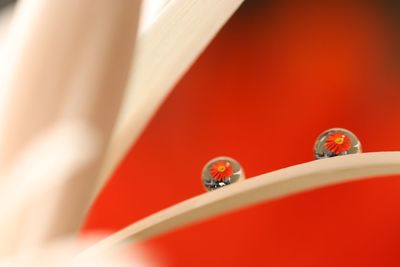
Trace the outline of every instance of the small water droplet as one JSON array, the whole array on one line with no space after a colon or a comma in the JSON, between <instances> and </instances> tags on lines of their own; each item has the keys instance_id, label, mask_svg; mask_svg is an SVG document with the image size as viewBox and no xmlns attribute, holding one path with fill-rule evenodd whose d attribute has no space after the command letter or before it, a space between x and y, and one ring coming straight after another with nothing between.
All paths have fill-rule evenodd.
<instances>
[{"instance_id":1,"label":"small water droplet","mask_svg":"<svg viewBox=\"0 0 400 267\"><path fill-rule=\"evenodd\" d=\"M314 154L316 159L320 159L351 154L362 153L362 148L361 143L355 134L348 130L343 128L333 128L325 131L318 137L315 143L314 148Z\"/></svg>"},{"instance_id":2,"label":"small water droplet","mask_svg":"<svg viewBox=\"0 0 400 267\"><path fill-rule=\"evenodd\" d=\"M240 180L244 180L244 173L240 164L235 160L229 157L218 157L209 161L204 167L202 171L202 182L207 191L211 191L216 189L236 182Z\"/></svg>"}]
</instances>

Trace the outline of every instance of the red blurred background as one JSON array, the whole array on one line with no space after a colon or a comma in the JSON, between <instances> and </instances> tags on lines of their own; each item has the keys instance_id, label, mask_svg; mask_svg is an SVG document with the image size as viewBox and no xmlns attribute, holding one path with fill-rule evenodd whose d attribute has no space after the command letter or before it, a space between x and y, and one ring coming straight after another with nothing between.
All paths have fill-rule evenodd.
<instances>
[{"instance_id":1,"label":"red blurred background","mask_svg":"<svg viewBox=\"0 0 400 267\"><path fill-rule=\"evenodd\" d=\"M117 170L97 200L84 227L84 232L98 229L116 231L152 213L203 192L200 175L203 164L213 157L221 155L231 156L242 164L248 177L304 162L313 160L313 144L317 135L327 128L342 127L350 129L360 138L365 151L400 150L400 105L400 6L397 1L268 1L248 0L236 13L175 88ZM399 250L400 244L400 177L387 177L326 188L247 208L169 233L146 242L145 246L157 250L163 266L400 266Z\"/></svg>"}]
</instances>

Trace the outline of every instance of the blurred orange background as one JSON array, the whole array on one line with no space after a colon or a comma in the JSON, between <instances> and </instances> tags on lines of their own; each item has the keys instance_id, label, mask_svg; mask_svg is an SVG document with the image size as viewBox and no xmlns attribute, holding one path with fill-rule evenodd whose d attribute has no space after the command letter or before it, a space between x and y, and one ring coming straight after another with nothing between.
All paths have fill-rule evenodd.
<instances>
[{"instance_id":1,"label":"blurred orange background","mask_svg":"<svg viewBox=\"0 0 400 267\"><path fill-rule=\"evenodd\" d=\"M296 164L313 160L313 142L323 130L333 127L347 127L359 137L366 152L400 150L400 30L400 5L395 1L260 1L246 1L175 88L117 170L97 200L84 227L84 232L101 229L116 231L154 212L204 192L200 179L201 169L208 160L216 156L225 155L235 158L242 164L248 177ZM400 266L400 177L388 177L335 186L301 194L247 208L187 227L147 241L144 245L159 252L163 266Z\"/></svg>"}]
</instances>

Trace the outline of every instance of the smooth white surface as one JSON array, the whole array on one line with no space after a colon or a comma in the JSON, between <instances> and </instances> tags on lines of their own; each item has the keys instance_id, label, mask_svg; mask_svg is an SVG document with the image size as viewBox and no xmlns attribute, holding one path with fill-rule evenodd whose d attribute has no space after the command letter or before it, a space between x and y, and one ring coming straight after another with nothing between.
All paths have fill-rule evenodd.
<instances>
[{"instance_id":1,"label":"smooth white surface","mask_svg":"<svg viewBox=\"0 0 400 267\"><path fill-rule=\"evenodd\" d=\"M140 19L138 33L139 35L144 33L158 18L165 7L174 0L146 0L142 2L142 5Z\"/></svg>"},{"instance_id":2,"label":"smooth white surface","mask_svg":"<svg viewBox=\"0 0 400 267\"><path fill-rule=\"evenodd\" d=\"M8 7L4 8L0 11L0 57L1 59L3 45L6 39L7 33L10 26L14 9L13 5ZM7 92L5 87L0 87L0 111L2 106L4 106L4 102ZM6 64L3 61L2 64Z\"/></svg>"},{"instance_id":3,"label":"smooth white surface","mask_svg":"<svg viewBox=\"0 0 400 267\"><path fill-rule=\"evenodd\" d=\"M4 41L9 25L10 24L13 12L13 6L9 6L11 7L2 8L4 9L0 10L0 49L1 47L1 46Z\"/></svg>"},{"instance_id":4,"label":"smooth white surface","mask_svg":"<svg viewBox=\"0 0 400 267\"><path fill-rule=\"evenodd\" d=\"M7 253L31 246L45 243L52 239L69 234L75 234L80 227L89 206L103 158L116 121L128 79L136 36L138 22L140 1L122 0L98 0L94 1L68 0L26 0L19 2L2 50L0 70L0 85L7 93L0 114L0 160L1 190L6 190L11 194L0 194L7 199L2 199L2 203L12 207L13 215L0 208L0 253ZM29 188L21 185L32 184Z\"/></svg>"}]
</instances>

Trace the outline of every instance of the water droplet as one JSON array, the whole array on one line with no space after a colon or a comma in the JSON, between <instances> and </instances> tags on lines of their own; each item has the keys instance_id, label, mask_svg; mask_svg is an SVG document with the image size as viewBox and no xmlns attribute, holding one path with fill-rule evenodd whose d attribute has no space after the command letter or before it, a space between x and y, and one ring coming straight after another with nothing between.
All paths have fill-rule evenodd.
<instances>
[{"instance_id":1,"label":"water droplet","mask_svg":"<svg viewBox=\"0 0 400 267\"><path fill-rule=\"evenodd\" d=\"M320 159L351 154L360 153L362 152L362 147L360 142L356 135L350 131L346 129L340 128L333 128L325 131L318 137L315 143L314 148L315 159Z\"/></svg>"},{"instance_id":2,"label":"water droplet","mask_svg":"<svg viewBox=\"0 0 400 267\"><path fill-rule=\"evenodd\" d=\"M202 171L202 181L205 188L209 191L215 190L216 189L236 182L240 180L244 180L244 173L240 164L235 160L231 158L227 157L218 157L209 161L204 167Z\"/></svg>"}]
</instances>

